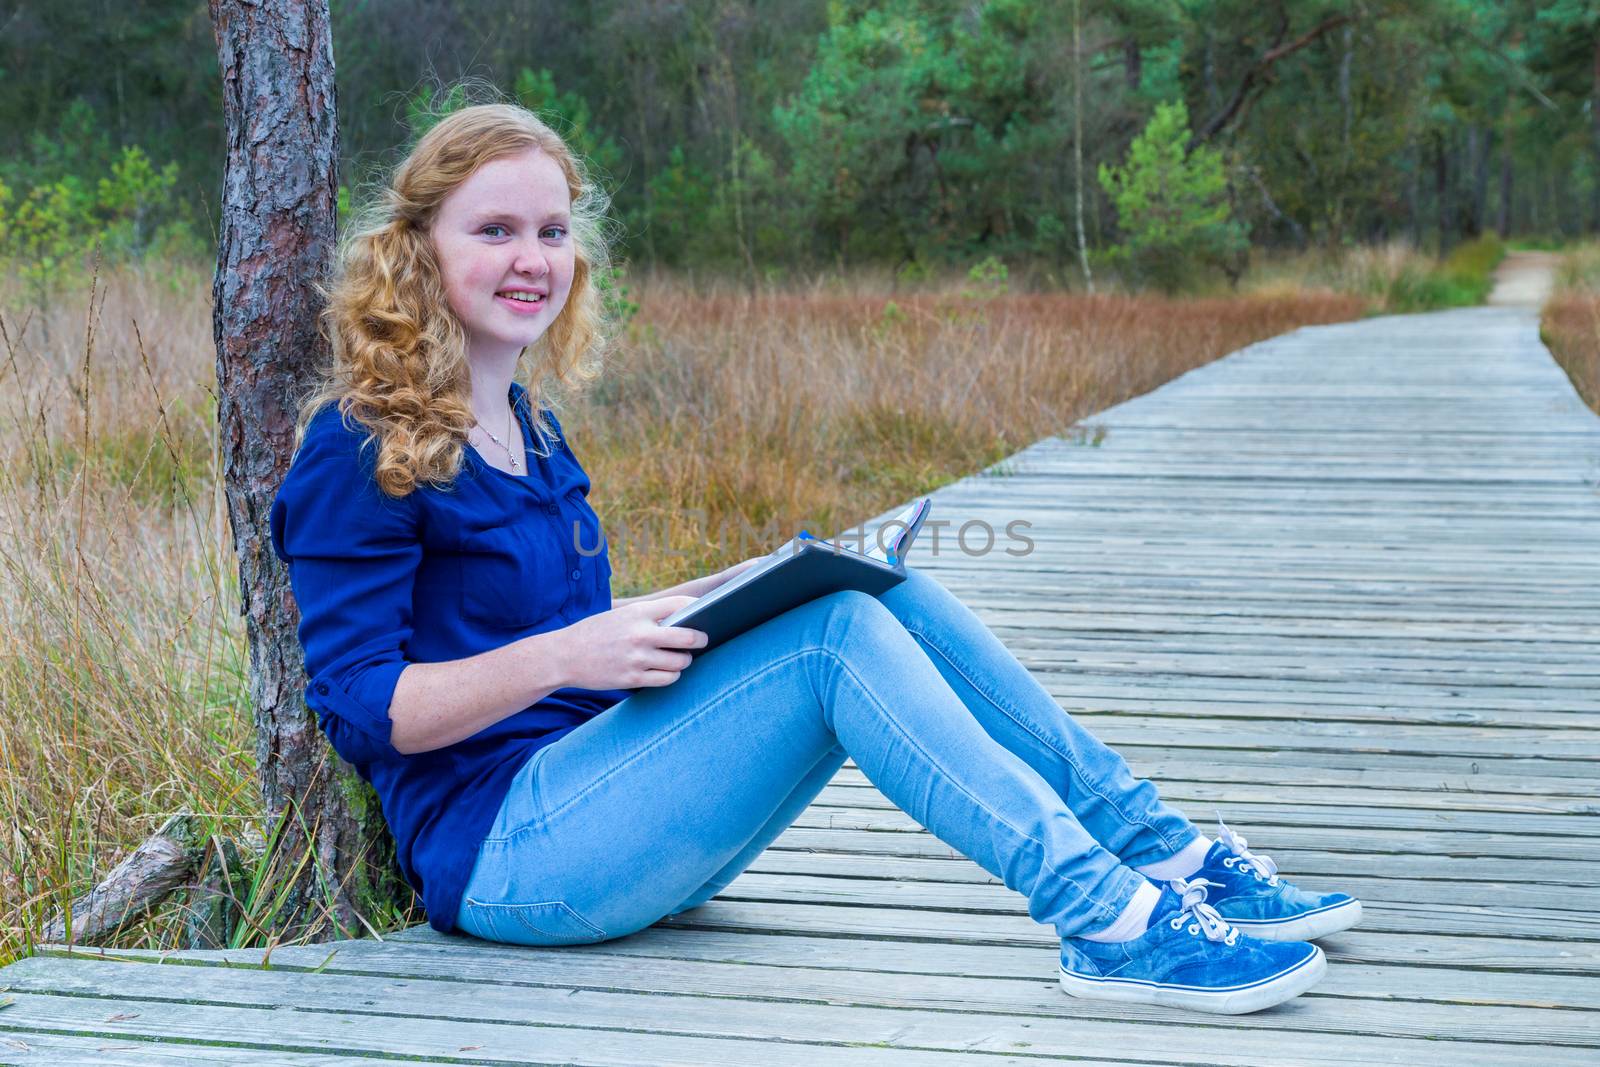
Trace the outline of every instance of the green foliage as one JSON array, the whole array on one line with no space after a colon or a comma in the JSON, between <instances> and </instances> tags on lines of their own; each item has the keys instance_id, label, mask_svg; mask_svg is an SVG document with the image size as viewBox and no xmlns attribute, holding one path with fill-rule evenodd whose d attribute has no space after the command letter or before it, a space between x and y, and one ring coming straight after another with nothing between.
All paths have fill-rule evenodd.
<instances>
[{"instance_id":1,"label":"green foliage","mask_svg":"<svg viewBox=\"0 0 1600 1067\"><path fill-rule=\"evenodd\" d=\"M211 459L209 439L204 434L207 423L191 414L180 402L171 410L172 423L183 428L175 438L166 437L154 426L126 426L114 434L98 435L87 443L71 435L47 442L32 442L34 470L54 475L63 486L84 471L90 471L133 501L143 504L160 503L175 507L204 485Z\"/></svg>"},{"instance_id":2,"label":"green foliage","mask_svg":"<svg viewBox=\"0 0 1600 1067\"><path fill-rule=\"evenodd\" d=\"M1001 0L969 9L950 0L918 0L900 5L840 4L830 9L830 25L798 91L773 110L774 125L793 162L787 180L792 195L821 226L813 240L846 257L935 262L1039 250L1038 218L1067 210L1058 158L1071 126L1060 88L1059 22L1037 3Z\"/></svg>"},{"instance_id":3,"label":"green foliage","mask_svg":"<svg viewBox=\"0 0 1600 1067\"><path fill-rule=\"evenodd\" d=\"M1479 239L1461 244L1446 258L1430 267L1419 267L1408 261L1391 273L1370 275L1365 287L1383 311L1393 313L1415 312L1481 304L1493 285L1492 273L1505 254L1505 246L1497 236L1491 233Z\"/></svg>"},{"instance_id":4,"label":"green foliage","mask_svg":"<svg viewBox=\"0 0 1600 1067\"><path fill-rule=\"evenodd\" d=\"M84 217L82 206L85 198L80 183L69 178L34 187L4 222L5 253L13 262L37 304L46 306L63 275L73 267L74 254L80 249L79 234L74 231L73 222Z\"/></svg>"},{"instance_id":5,"label":"green foliage","mask_svg":"<svg viewBox=\"0 0 1600 1067\"><path fill-rule=\"evenodd\" d=\"M596 128L587 100L577 93L558 91L554 75L547 69L533 70L524 67L517 73L512 94L520 104L537 114L563 137L597 176L611 175L622 167L623 152L616 142Z\"/></svg>"},{"instance_id":6,"label":"green foliage","mask_svg":"<svg viewBox=\"0 0 1600 1067\"><path fill-rule=\"evenodd\" d=\"M101 239L109 251L136 259L144 257L154 235L153 226L158 213L171 202L171 194L178 177L178 164L169 162L158 172L141 148L135 145L124 147L119 159L111 166L111 175L98 181L97 205L106 218Z\"/></svg>"},{"instance_id":7,"label":"green foliage","mask_svg":"<svg viewBox=\"0 0 1600 1067\"><path fill-rule=\"evenodd\" d=\"M760 279L854 260L960 271L993 255L1036 278L1063 277L1078 258L1078 197L1091 264L1115 247L1123 275L1172 286L1185 279L1153 276L1168 261L1142 247L1096 174L1126 168L1130 143L1162 102L1183 101L1202 147L1222 157L1230 217L1258 246L1453 245L1490 229L1555 245L1600 230L1600 127L1595 126L1594 47L1600 11L1590 0L1440 0L1261 4L1251 0L1119 0L1114 5L1041 0L801 0L777 5L750 0L608 1L593 5L526 4L526 0L401 0L333 5L344 184L360 188L395 150L476 92L416 87L420 71L436 86L469 76L546 115L611 187L625 253L636 260ZM14 193L10 211L59 181L95 221L68 222L76 242L97 226L112 256L205 240L221 171L220 86L208 20L187 0L116 6L61 0L19 8L0 44L0 177ZM136 144L150 167L124 177L167 185L114 211L100 204L99 184ZM1194 273L1236 261L1212 248L1184 268ZM1237 244L1222 225L1215 246ZM1085 189L1072 160L1081 147Z\"/></svg>"},{"instance_id":8,"label":"green foliage","mask_svg":"<svg viewBox=\"0 0 1600 1067\"><path fill-rule=\"evenodd\" d=\"M896 271L896 281L898 285L915 286L927 282L932 276L932 272L928 265L916 260L909 260Z\"/></svg>"},{"instance_id":9,"label":"green foliage","mask_svg":"<svg viewBox=\"0 0 1600 1067\"><path fill-rule=\"evenodd\" d=\"M52 128L36 128L28 135L26 151L4 163L5 170L17 184L35 186L73 173L98 172L110 167L116 156L109 137L94 108L83 97L75 97L63 110Z\"/></svg>"},{"instance_id":10,"label":"green foliage","mask_svg":"<svg viewBox=\"0 0 1600 1067\"><path fill-rule=\"evenodd\" d=\"M180 168L174 161L158 167L142 146L132 143L115 148L95 108L80 96L65 106L49 130L35 129L28 136L25 149L0 162L0 257L24 284L33 302L47 306L59 289L89 268L96 250L105 261L141 263L147 256L191 255L198 251L191 220L176 194Z\"/></svg>"},{"instance_id":11,"label":"green foliage","mask_svg":"<svg viewBox=\"0 0 1600 1067\"><path fill-rule=\"evenodd\" d=\"M406 99L405 124L409 133L409 141L413 144L447 116L471 103L465 85L455 84L441 90L432 85L427 84L417 87Z\"/></svg>"},{"instance_id":12,"label":"green foliage","mask_svg":"<svg viewBox=\"0 0 1600 1067\"><path fill-rule=\"evenodd\" d=\"M642 221L649 228L648 241L657 258L667 263L678 264L704 257L713 241L705 222L711 212L714 192L711 180L704 170L692 163L681 145L675 145L668 155L665 167L648 180L646 196L647 213Z\"/></svg>"},{"instance_id":13,"label":"green foliage","mask_svg":"<svg viewBox=\"0 0 1600 1067\"><path fill-rule=\"evenodd\" d=\"M990 256L970 268L967 277L969 283L964 293L970 297L987 298L1004 295L1009 289L1009 271L1006 265L995 256Z\"/></svg>"},{"instance_id":14,"label":"green foliage","mask_svg":"<svg viewBox=\"0 0 1600 1067\"><path fill-rule=\"evenodd\" d=\"M1160 105L1141 134L1132 141L1124 166L1100 166L1099 181L1115 205L1125 242L1113 249L1114 255L1129 262L1137 272L1170 293L1186 286L1202 268L1232 269L1233 260L1247 247L1245 228L1232 219L1220 153L1208 148L1186 149L1190 136L1187 111L1181 100Z\"/></svg>"},{"instance_id":15,"label":"green foliage","mask_svg":"<svg viewBox=\"0 0 1600 1067\"><path fill-rule=\"evenodd\" d=\"M631 291L626 282L626 265L616 264L596 274L595 279L596 288L600 291L607 317L621 326L627 326L638 312L639 304L631 299Z\"/></svg>"}]
</instances>

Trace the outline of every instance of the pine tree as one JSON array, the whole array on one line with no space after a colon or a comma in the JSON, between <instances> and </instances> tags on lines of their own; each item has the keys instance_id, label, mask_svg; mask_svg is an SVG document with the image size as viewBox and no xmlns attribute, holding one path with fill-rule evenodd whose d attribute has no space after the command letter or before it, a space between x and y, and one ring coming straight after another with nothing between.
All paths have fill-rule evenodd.
<instances>
[{"instance_id":1,"label":"pine tree","mask_svg":"<svg viewBox=\"0 0 1600 1067\"><path fill-rule=\"evenodd\" d=\"M1136 272L1168 292L1193 286L1203 270L1221 268L1232 273L1231 262L1248 244L1244 225L1232 219L1221 156L1216 150L1202 146L1187 152L1190 135L1187 111L1181 100L1159 105L1149 123L1131 145L1122 167L1100 166L1098 178L1115 205L1125 242L1112 249L1113 257L1129 264Z\"/></svg>"}]
</instances>

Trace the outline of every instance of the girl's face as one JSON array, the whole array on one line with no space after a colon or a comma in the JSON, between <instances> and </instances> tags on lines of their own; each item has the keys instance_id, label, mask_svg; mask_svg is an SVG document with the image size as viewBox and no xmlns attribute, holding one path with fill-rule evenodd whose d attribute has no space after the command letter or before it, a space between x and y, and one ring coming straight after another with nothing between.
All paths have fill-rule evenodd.
<instances>
[{"instance_id":1,"label":"girl's face","mask_svg":"<svg viewBox=\"0 0 1600 1067\"><path fill-rule=\"evenodd\" d=\"M466 330L469 359L512 360L550 327L566 304L574 275L575 251L570 231L570 198L565 177L556 161L536 148L523 153L486 162L441 202L430 231L448 304Z\"/></svg>"}]
</instances>

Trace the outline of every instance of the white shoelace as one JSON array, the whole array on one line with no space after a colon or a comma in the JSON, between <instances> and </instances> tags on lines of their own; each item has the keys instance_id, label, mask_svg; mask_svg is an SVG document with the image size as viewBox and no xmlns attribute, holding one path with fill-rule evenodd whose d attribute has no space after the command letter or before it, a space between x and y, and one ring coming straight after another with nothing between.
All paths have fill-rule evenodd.
<instances>
[{"instance_id":1,"label":"white shoelace","mask_svg":"<svg viewBox=\"0 0 1600 1067\"><path fill-rule=\"evenodd\" d=\"M1174 879L1169 882L1170 886L1181 895L1182 903L1180 912L1167 922L1174 929L1178 929L1188 922L1190 934L1203 934L1208 940L1221 942L1229 946L1234 945L1239 934L1238 929L1232 926L1211 906L1205 903L1208 885L1222 888L1220 884L1201 878L1188 879Z\"/></svg>"},{"instance_id":2,"label":"white shoelace","mask_svg":"<svg viewBox=\"0 0 1600 1067\"><path fill-rule=\"evenodd\" d=\"M1223 861L1224 865L1231 868L1237 863L1241 871L1255 874L1258 880L1266 880L1269 885L1276 886L1280 883L1277 877L1278 866L1270 857L1255 854L1248 851L1248 843L1244 836L1236 834L1224 824L1219 814L1218 821L1219 832L1218 839L1233 855L1230 859Z\"/></svg>"}]
</instances>

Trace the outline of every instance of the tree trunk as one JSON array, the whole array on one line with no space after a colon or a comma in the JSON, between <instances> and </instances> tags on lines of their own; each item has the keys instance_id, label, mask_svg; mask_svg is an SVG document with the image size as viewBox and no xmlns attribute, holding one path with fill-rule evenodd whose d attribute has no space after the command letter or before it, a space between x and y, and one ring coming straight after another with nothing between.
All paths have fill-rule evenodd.
<instances>
[{"instance_id":1,"label":"tree trunk","mask_svg":"<svg viewBox=\"0 0 1600 1067\"><path fill-rule=\"evenodd\" d=\"M1423 244L1423 203L1422 190L1423 150L1421 140L1414 135L1408 148L1411 164L1409 169L1410 179L1407 190L1408 204L1408 216L1411 244L1414 248L1421 249Z\"/></svg>"},{"instance_id":2,"label":"tree trunk","mask_svg":"<svg viewBox=\"0 0 1600 1067\"><path fill-rule=\"evenodd\" d=\"M1440 131L1437 138L1435 153L1435 185L1438 239L1437 253L1441 255L1448 251L1450 245L1451 207L1450 201L1448 151L1445 131Z\"/></svg>"},{"instance_id":3,"label":"tree trunk","mask_svg":"<svg viewBox=\"0 0 1600 1067\"><path fill-rule=\"evenodd\" d=\"M1494 138L1492 128L1475 126L1469 127L1469 152L1472 170L1472 189L1470 223L1470 236L1475 237L1481 236L1487 220L1487 194L1489 179L1489 162L1493 149Z\"/></svg>"},{"instance_id":4,"label":"tree trunk","mask_svg":"<svg viewBox=\"0 0 1600 1067\"><path fill-rule=\"evenodd\" d=\"M1514 116L1511 101L1515 89L1508 90L1508 98L1505 108L1501 146L1501 161L1499 191L1499 205L1497 227L1500 237L1509 237L1514 223L1513 200L1513 177Z\"/></svg>"},{"instance_id":5,"label":"tree trunk","mask_svg":"<svg viewBox=\"0 0 1600 1067\"><path fill-rule=\"evenodd\" d=\"M1542 158L1536 156L1532 163L1532 174L1525 174L1525 185L1528 189L1528 193L1525 197L1527 230L1536 236L1542 234L1544 226L1543 220L1544 214L1544 167Z\"/></svg>"},{"instance_id":6,"label":"tree trunk","mask_svg":"<svg viewBox=\"0 0 1600 1067\"><path fill-rule=\"evenodd\" d=\"M209 0L223 83L226 154L217 268L213 286L221 445L230 523L240 567L240 587L250 654L250 680L264 808L274 828L268 862L274 889L286 891L283 906L263 920L286 938L359 933L362 915L410 904L412 894L393 867L393 845L368 787L330 752L303 700L304 664L287 572L270 548L269 507L291 459L296 398L310 382L324 351L316 328L320 299L312 284L325 277L334 247L338 152L328 0Z\"/></svg>"},{"instance_id":7,"label":"tree trunk","mask_svg":"<svg viewBox=\"0 0 1600 1067\"><path fill-rule=\"evenodd\" d=\"M1095 291L1093 278L1087 251L1084 222L1084 175L1082 145L1083 139L1083 117L1081 19L1081 6L1078 0L1074 0L1073 22L1074 141L1075 224L1081 272L1084 277L1086 291L1092 295ZM1134 43L1134 55L1138 54Z\"/></svg>"},{"instance_id":8,"label":"tree trunk","mask_svg":"<svg viewBox=\"0 0 1600 1067\"><path fill-rule=\"evenodd\" d=\"M1142 83L1142 50L1137 38L1131 35L1123 41L1123 55L1125 86L1130 94L1137 94ZM1074 13L1074 23L1075 41L1078 37L1081 15L1075 6Z\"/></svg>"}]
</instances>

